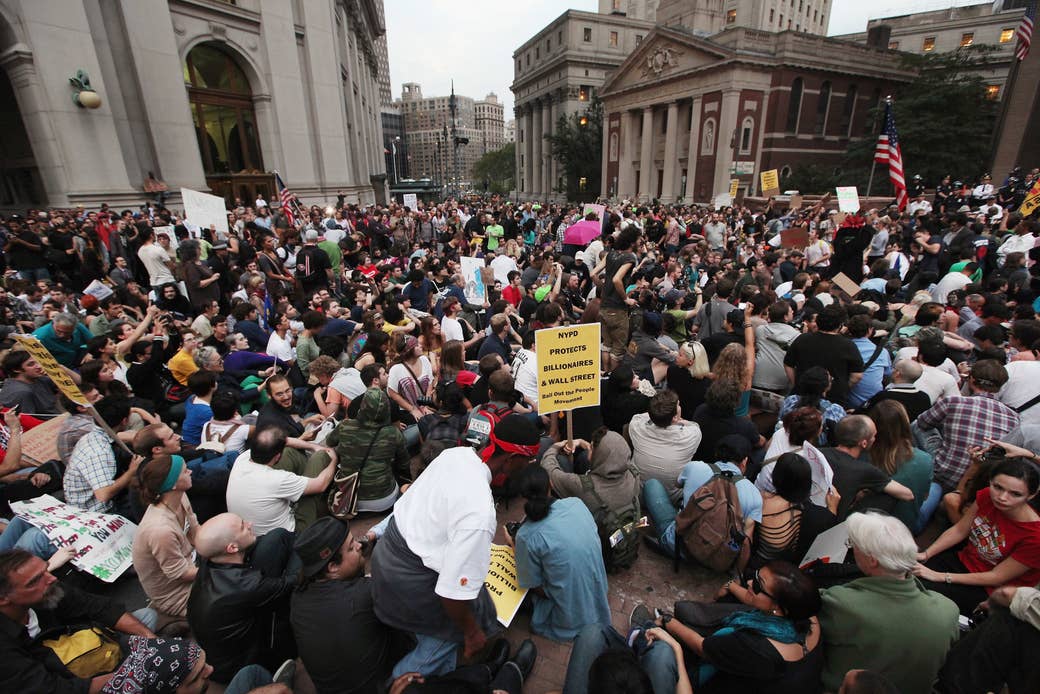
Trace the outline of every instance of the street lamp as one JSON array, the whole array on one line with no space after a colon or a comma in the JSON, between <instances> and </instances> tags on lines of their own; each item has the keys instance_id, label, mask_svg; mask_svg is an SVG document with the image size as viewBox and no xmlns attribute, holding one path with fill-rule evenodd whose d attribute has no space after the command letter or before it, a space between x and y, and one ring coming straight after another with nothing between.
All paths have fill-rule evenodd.
<instances>
[{"instance_id":1,"label":"street lamp","mask_svg":"<svg viewBox=\"0 0 1040 694\"><path fill-rule=\"evenodd\" d=\"M399 181L397 165L397 144L402 139L398 136L395 136L391 142L392 150L394 180L395 186Z\"/></svg>"}]
</instances>

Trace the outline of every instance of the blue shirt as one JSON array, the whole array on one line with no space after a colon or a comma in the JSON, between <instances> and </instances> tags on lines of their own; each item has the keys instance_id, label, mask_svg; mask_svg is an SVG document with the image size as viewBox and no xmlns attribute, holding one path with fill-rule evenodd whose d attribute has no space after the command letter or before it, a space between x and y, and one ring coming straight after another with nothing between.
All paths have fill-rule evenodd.
<instances>
[{"instance_id":1,"label":"blue shirt","mask_svg":"<svg viewBox=\"0 0 1040 694\"><path fill-rule=\"evenodd\" d=\"M61 339L54 331L52 322L37 329L33 334L50 352L57 362L66 367L75 368L80 358L86 352L86 344L94 337L86 326L81 323L77 322L70 340Z\"/></svg>"},{"instance_id":2,"label":"blue shirt","mask_svg":"<svg viewBox=\"0 0 1040 694\"><path fill-rule=\"evenodd\" d=\"M682 508L686 507L695 491L710 481L714 473L707 463L699 461L692 461L684 466L678 478L678 484L682 489L683 499ZM740 479L736 484L738 498L740 502L742 515L745 522L750 520L761 522L763 505L761 493L749 479ZM665 530L662 540L667 546L674 548L676 523L674 519ZM715 464L720 470L742 475L738 466L733 463L720 461Z\"/></svg>"},{"instance_id":3,"label":"blue shirt","mask_svg":"<svg viewBox=\"0 0 1040 694\"><path fill-rule=\"evenodd\" d=\"M592 514L578 497L555 500L547 517L539 521L526 521L516 535L516 554L518 578L521 587L541 587L547 598L535 597L531 628L534 633L559 641L572 641L584 625L609 624L612 620L608 599L608 585L598 532Z\"/></svg>"},{"instance_id":4,"label":"blue shirt","mask_svg":"<svg viewBox=\"0 0 1040 694\"><path fill-rule=\"evenodd\" d=\"M411 308L425 312L430 312L430 306L429 295L436 292L436 288L430 280L424 278L418 287L409 281L401 290L401 298L410 300Z\"/></svg>"},{"instance_id":5,"label":"blue shirt","mask_svg":"<svg viewBox=\"0 0 1040 694\"><path fill-rule=\"evenodd\" d=\"M884 378L890 375L892 366L890 354L883 347L877 359L864 371L861 380L851 388L847 401L850 407L859 407L884 388ZM859 351L865 366L877 350L877 345L865 337L853 339L854 343Z\"/></svg>"},{"instance_id":6,"label":"blue shirt","mask_svg":"<svg viewBox=\"0 0 1040 694\"><path fill-rule=\"evenodd\" d=\"M211 407L208 403L198 401L196 396L192 396L185 402L185 417L182 427L182 438L185 443L197 446L201 441L202 427L213 417Z\"/></svg>"}]
</instances>

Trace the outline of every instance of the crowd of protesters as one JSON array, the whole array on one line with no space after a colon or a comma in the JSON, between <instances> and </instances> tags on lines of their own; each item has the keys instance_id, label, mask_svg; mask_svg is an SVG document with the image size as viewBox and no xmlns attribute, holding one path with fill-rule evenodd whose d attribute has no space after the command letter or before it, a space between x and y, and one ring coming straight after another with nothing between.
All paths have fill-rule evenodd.
<instances>
[{"instance_id":1,"label":"crowd of protesters","mask_svg":"<svg viewBox=\"0 0 1040 694\"><path fill-rule=\"evenodd\" d=\"M517 203L479 196L409 207L347 204L271 209L264 200L235 200L225 225L199 226L166 208L34 210L0 219L0 370L0 501L7 524L0 538L0 682L6 692L198 692L215 682L230 691L315 692L520 692L538 657L531 639L511 653L485 584L494 537L512 546L533 634L573 645L563 692L939 692L1040 691L1040 501L1040 224L1018 210L1038 174L1016 170L998 187L987 174L972 185L945 179L931 192L915 177L906 204L841 214L826 197L794 206L780 198L722 208L609 201L596 205ZM76 557L8 505L44 494L58 497L73 511L120 514L137 524L128 579L138 581L149 603L132 613L73 565ZM538 412L537 330L579 323L601 325L601 405L564 414ZM632 613L627 634L612 627L608 574L632 570L641 549L666 555L678 570L713 569L724 582L713 602L674 601L663 584ZM51 639L84 627L118 641L119 658L93 670ZM22 456L22 434L60 415L54 459L39 465ZM91 404L63 395L16 335L33 335ZM802 562L818 537L841 527L848 537L846 560ZM525 521L498 528L497 504L520 497ZM371 530L351 532L357 514L381 519Z\"/></svg>"}]
</instances>

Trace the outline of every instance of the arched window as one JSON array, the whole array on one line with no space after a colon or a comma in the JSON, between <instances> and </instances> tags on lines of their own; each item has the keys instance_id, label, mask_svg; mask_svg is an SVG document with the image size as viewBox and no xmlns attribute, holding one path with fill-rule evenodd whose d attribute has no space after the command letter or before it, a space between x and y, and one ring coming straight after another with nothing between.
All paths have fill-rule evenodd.
<instances>
[{"instance_id":1,"label":"arched window","mask_svg":"<svg viewBox=\"0 0 1040 694\"><path fill-rule=\"evenodd\" d=\"M752 144L754 131L754 120L749 116L743 119L741 129L740 150L740 154L750 154L752 148Z\"/></svg>"},{"instance_id":2,"label":"arched window","mask_svg":"<svg viewBox=\"0 0 1040 694\"><path fill-rule=\"evenodd\" d=\"M826 123L831 91L831 83L828 81L824 81L821 86L818 97L814 130L815 134L822 135L826 132Z\"/></svg>"},{"instance_id":3,"label":"arched window","mask_svg":"<svg viewBox=\"0 0 1040 694\"><path fill-rule=\"evenodd\" d=\"M784 165L780 170L779 174L781 181L790 177L792 173L792 168L788 165Z\"/></svg>"},{"instance_id":4,"label":"arched window","mask_svg":"<svg viewBox=\"0 0 1040 694\"><path fill-rule=\"evenodd\" d=\"M714 154L716 129L714 118L710 118L704 122L703 129L701 151L701 155L705 156Z\"/></svg>"},{"instance_id":5,"label":"arched window","mask_svg":"<svg viewBox=\"0 0 1040 694\"><path fill-rule=\"evenodd\" d=\"M849 136L855 112L856 101L858 97L858 86L854 84L847 87L840 128L842 136Z\"/></svg>"},{"instance_id":6,"label":"arched window","mask_svg":"<svg viewBox=\"0 0 1040 694\"><path fill-rule=\"evenodd\" d=\"M184 75L207 183L214 191L227 197L242 197L250 200L256 191L270 194L269 187L260 177L268 178L263 172L263 164L250 85L244 72L230 54L220 47L210 44L202 44L190 50L183 67ZM249 176L254 180L246 180L243 175Z\"/></svg>"},{"instance_id":7,"label":"arched window","mask_svg":"<svg viewBox=\"0 0 1040 694\"><path fill-rule=\"evenodd\" d=\"M787 119L785 130L790 133L797 133L803 90L803 82L802 78L796 78L792 83L789 99Z\"/></svg>"}]
</instances>

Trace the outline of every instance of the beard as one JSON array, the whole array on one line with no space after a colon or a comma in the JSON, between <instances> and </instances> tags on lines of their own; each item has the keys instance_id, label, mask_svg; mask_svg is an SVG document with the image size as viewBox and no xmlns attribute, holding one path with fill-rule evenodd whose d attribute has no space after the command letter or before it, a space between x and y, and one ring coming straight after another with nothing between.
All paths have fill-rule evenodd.
<instances>
[{"instance_id":1,"label":"beard","mask_svg":"<svg viewBox=\"0 0 1040 694\"><path fill-rule=\"evenodd\" d=\"M55 609L65 596L64 588L58 583L54 583L45 593L38 606L44 609Z\"/></svg>"}]
</instances>

